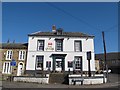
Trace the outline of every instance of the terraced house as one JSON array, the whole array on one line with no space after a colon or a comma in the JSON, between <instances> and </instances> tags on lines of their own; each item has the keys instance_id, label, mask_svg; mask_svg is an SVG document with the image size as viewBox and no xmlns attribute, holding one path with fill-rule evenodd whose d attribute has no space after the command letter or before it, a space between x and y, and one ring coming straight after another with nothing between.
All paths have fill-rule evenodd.
<instances>
[{"instance_id":1,"label":"terraced house","mask_svg":"<svg viewBox=\"0 0 120 90\"><path fill-rule=\"evenodd\" d=\"M88 72L88 67L87 52L90 51L91 51L91 55L90 66L92 72L95 72L95 67L94 50L94 36L89 35L79 32L64 32L62 28L58 28L57 30L55 25L53 25L52 28L51 32L38 32L27 35L29 36L28 44L29 42L28 49L28 54L26 66L26 73L29 74L34 74L41 71L48 72L48 71L53 72L65 72L72 71L80 73L83 71L84 72Z\"/></svg>"},{"instance_id":2,"label":"terraced house","mask_svg":"<svg viewBox=\"0 0 120 90\"><path fill-rule=\"evenodd\" d=\"M0 48L1 52L1 55L2 59L1 57L2 65L2 70L1 70L3 75L8 75L12 74L10 75L15 75L19 76L24 74L26 64L27 52L27 45L29 44L25 43L26 44L18 43L2 43Z\"/></svg>"}]
</instances>

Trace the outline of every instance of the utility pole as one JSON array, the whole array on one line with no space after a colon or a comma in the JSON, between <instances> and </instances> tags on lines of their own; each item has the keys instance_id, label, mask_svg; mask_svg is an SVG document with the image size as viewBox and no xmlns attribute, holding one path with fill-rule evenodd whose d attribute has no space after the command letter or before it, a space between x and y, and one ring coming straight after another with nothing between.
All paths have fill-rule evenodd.
<instances>
[{"instance_id":1,"label":"utility pole","mask_svg":"<svg viewBox=\"0 0 120 90\"><path fill-rule=\"evenodd\" d=\"M102 31L103 42L104 50L104 70L106 70L107 71L106 74L106 78L108 78L108 69L107 65L106 56L106 47L104 35L104 31Z\"/></svg>"}]
</instances>

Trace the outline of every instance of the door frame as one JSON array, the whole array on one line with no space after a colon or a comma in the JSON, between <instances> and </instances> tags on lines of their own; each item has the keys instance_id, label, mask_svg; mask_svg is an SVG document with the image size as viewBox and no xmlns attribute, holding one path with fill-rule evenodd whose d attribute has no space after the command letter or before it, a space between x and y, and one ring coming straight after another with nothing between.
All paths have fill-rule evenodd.
<instances>
[{"instance_id":1,"label":"door frame","mask_svg":"<svg viewBox=\"0 0 120 90\"><path fill-rule=\"evenodd\" d=\"M22 62L19 62L18 65L17 72L17 76L20 76L21 76L24 71L24 63ZM21 63L22 63L22 71L21 75L19 75L19 67Z\"/></svg>"},{"instance_id":2,"label":"door frame","mask_svg":"<svg viewBox=\"0 0 120 90\"><path fill-rule=\"evenodd\" d=\"M57 71L56 70L56 59L62 59L62 70L64 73L65 69L65 56L68 54L53 54L51 55L53 62L52 66L53 64L53 72Z\"/></svg>"}]
</instances>

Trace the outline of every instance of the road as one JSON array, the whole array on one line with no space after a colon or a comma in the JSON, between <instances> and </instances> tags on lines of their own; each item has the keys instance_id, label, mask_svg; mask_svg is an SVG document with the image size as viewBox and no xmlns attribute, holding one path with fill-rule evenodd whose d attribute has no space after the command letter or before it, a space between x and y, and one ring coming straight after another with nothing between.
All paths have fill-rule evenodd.
<instances>
[{"instance_id":1,"label":"road","mask_svg":"<svg viewBox=\"0 0 120 90\"><path fill-rule=\"evenodd\" d=\"M110 74L109 77L110 81L109 82L105 84L93 85L70 85L56 84L44 84L30 83L16 82L7 82L9 81L5 82L7 81L3 81L3 87L6 88L118 88L119 85L120 87L120 80L119 82L120 77L120 73L119 75L115 74Z\"/></svg>"}]
</instances>

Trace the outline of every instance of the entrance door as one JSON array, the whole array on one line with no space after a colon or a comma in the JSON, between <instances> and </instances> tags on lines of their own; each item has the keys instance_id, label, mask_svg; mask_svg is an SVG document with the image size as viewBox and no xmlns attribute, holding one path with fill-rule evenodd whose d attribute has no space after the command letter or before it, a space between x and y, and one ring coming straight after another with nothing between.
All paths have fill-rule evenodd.
<instances>
[{"instance_id":1,"label":"entrance door","mask_svg":"<svg viewBox=\"0 0 120 90\"><path fill-rule=\"evenodd\" d=\"M18 66L17 76L18 76L22 75L23 69L23 63L19 63Z\"/></svg>"},{"instance_id":2,"label":"entrance door","mask_svg":"<svg viewBox=\"0 0 120 90\"><path fill-rule=\"evenodd\" d=\"M62 71L62 59L56 59L56 71Z\"/></svg>"}]
</instances>

